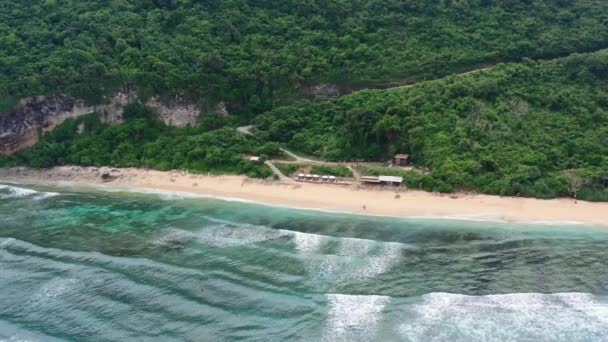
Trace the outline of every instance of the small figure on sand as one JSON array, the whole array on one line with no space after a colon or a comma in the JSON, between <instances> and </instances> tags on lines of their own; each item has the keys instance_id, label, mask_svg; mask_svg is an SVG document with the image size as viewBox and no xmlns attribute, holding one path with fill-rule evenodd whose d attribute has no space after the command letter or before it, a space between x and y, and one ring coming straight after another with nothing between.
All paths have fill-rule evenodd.
<instances>
[{"instance_id":1,"label":"small figure on sand","mask_svg":"<svg viewBox=\"0 0 608 342\"><path fill-rule=\"evenodd\" d=\"M364 204L362 208L364 209L362 210L366 210L366 205Z\"/></svg>"}]
</instances>

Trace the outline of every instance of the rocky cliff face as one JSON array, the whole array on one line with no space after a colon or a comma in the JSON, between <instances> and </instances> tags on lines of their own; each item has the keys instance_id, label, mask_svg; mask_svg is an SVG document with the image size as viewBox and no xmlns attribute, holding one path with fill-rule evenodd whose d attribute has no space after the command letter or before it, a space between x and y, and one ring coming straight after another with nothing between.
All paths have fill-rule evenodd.
<instances>
[{"instance_id":1,"label":"rocky cliff face","mask_svg":"<svg viewBox=\"0 0 608 342\"><path fill-rule=\"evenodd\" d=\"M93 112L99 113L102 121L111 124L119 124L123 122L123 111L125 106L138 100L137 92L127 88L117 93L104 105L88 106L82 101L71 96L63 94L56 94L45 96L35 96L22 99L16 107L8 111L0 113L0 154L9 155L33 145L38 141L38 131L49 131L69 118L75 118ZM144 104L153 110L165 124L177 127L196 126L199 122L200 115L204 114L196 104L180 97L174 97L163 99L153 97L145 100ZM223 110L222 114L228 115L224 104L220 103L215 106Z\"/></svg>"},{"instance_id":2,"label":"rocky cliff face","mask_svg":"<svg viewBox=\"0 0 608 342\"><path fill-rule=\"evenodd\" d=\"M49 131L67 119L83 115L92 111L89 107L85 106L83 102L66 95L60 94L45 96L36 96L22 99L16 107L6 112L0 114L0 153L5 154L10 154L34 144L38 141L38 130Z\"/></svg>"},{"instance_id":3,"label":"rocky cliff face","mask_svg":"<svg viewBox=\"0 0 608 342\"><path fill-rule=\"evenodd\" d=\"M162 100L157 96L148 99L145 104L148 108L152 109L165 124L169 126L179 127L196 126L198 122L201 112L197 105L178 96Z\"/></svg>"}]
</instances>

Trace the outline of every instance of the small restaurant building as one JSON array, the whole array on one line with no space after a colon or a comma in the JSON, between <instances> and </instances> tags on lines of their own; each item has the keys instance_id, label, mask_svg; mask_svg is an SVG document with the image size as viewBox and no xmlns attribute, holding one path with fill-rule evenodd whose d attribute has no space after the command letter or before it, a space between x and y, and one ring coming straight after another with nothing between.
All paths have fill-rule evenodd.
<instances>
[{"instance_id":1,"label":"small restaurant building","mask_svg":"<svg viewBox=\"0 0 608 342\"><path fill-rule=\"evenodd\" d=\"M364 176L360 177L360 182L364 184L381 185L385 185L400 186L403 182L403 177L395 176Z\"/></svg>"}]
</instances>

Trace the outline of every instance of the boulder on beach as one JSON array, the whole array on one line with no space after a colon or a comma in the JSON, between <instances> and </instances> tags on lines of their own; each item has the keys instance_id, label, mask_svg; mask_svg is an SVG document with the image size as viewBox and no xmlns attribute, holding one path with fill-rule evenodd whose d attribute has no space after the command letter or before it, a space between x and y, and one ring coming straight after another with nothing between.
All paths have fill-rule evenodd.
<instances>
[{"instance_id":1,"label":"boulder on beach","mask_svg":"<svg viewBox=\"0 0 608 342\"><path fill-rule=\"evenodd\" d=\"M119 177L113 175L109 172L105 172L101 174L101 178L103 182L109 182L113 181Z\"/></svg>"}]
</instances>

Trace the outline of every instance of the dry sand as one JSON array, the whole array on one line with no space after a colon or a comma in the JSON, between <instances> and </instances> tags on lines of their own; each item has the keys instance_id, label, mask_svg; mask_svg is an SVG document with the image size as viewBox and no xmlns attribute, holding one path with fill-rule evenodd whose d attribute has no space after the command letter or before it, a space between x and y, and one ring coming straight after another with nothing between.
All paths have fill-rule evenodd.
<instances>
[{"instance_id":1,"label":"dry sand","mask_svg":"<svg viewBox=\"0 0 608 342\"><path fill-rule=\"evenodd\" d=\"M544 200L469 194L442 195L425 192L393 188L362 188L358 186L300 183L284 183L251 179L239 176L208 176L189 174L185 172L165 172L136 169L125 169L66 167L59 167L43 171L24 168L0 169L0 182L13 182L25 184L60 185L67 185L87 187L107 187L138 191L163 191L189 193L224 198L234 198L266 204L297 208L318 209L369 215L400 217L424 217L498 221L520 223L576 223L608 226L608 203L595 203L565 199ZM101 176L104 172L113 175L111 182L103 182Z\"/></svg>"}]
</instances>

